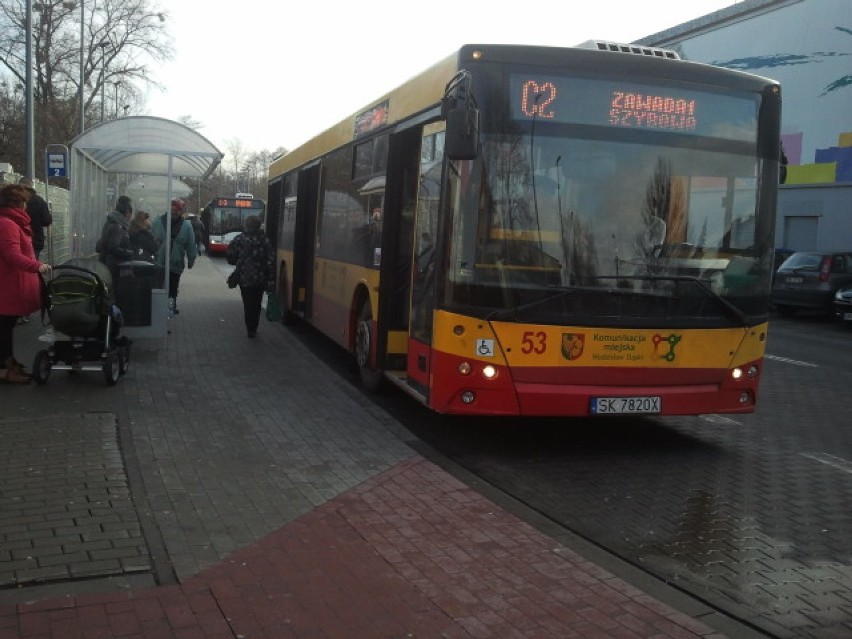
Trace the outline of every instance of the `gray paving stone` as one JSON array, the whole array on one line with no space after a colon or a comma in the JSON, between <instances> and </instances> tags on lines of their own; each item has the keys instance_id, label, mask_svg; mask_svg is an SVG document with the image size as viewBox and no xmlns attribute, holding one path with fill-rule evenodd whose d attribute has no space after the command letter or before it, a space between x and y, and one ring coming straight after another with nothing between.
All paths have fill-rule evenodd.
<instances>
[{"instance_id":1,"label":"gray paving stone","mask_svg":"<svg viewBox=\"0 0 852 639\"><path fill-rule=\"evenodd\" d=\"M248 368L258 371L228 384L210 384L199 359L180 358L175 350L133 345L147 370L134 391L134 404L128 408L131 435L146 483L148 504L162 532L177 573L181 578L247 543L257 539L412 454L392 438L375 420L352 424L352 412L337 404L353 405L349 395L330 387L328 401L306 409L299 394L275 392L284 383L298 380L288 370L317 375L316 362L282 331L263 331L275 348L248 351L241 330L235 334L233 327L241 325L241 305L228 302L227 288L193 289L193 276L202 280L216 273L202 262L181 284L182 314L172 324L172 335L167 341L176 343L178 352L193 340L192 355L203 355L206 367L224 368L230 360L242 367L247 358L255 360ZM237 513L237 521L230 525L222 525L223 513ZM203 323L210 316L225 316L228 322ZM317 451L323 442L333 442L321 455ZM206 537L207 548L201 551L198 542ZM159 400L139 404L139 397ZM190 556L199 558L192 570ZM311 363L300 367L299 357ZM163 379L175 381L163 386Z\"/></svg>"},{"instance_id":2,"label":"gray paving stone","mask_svg":"<svg viewBox=\"0 0 852 639\"><path fill-rule=\"evenodd\" d=\"M0 549L14 550L17 560L0 562L4 582L19 586L37 582L66 579L73 575L97 576L115 573L115 566L111 566L103 573L99 572L102 565L91 556L87 541L102 535L113 524L139 529L139 525L129 493L117 437L116 416L108 413L42 413L25 420L19 417L0 417L0 504L17 504L11 514L4 508L0 537ZM103 540L109 545L110 531Z\"/></svg>"}]
</instances>

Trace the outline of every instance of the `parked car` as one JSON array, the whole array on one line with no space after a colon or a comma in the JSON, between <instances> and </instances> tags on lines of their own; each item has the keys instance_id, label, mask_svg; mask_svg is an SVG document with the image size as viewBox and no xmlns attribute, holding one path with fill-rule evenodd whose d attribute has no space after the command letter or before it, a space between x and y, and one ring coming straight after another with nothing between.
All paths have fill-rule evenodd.
<instances>
[{"instance_id":1,"label":"parked car","mask_svg":"<svg viewBox=\"0 0 852 639\"><path fill-rule=\"evenodd\" d=\"M847 327L852 328L852 285L840 287L836 293L834 299L834 305L835 313Z\"/></svg>"},{"instance_id":2,"label":"parked car","mask_svg":"<svg viewBox=\"0 0 852 639\"><path fill-rule=\"evenodd\" d=\"M795 253L795 251L791 249L785 248L775 248L774 253L774 259L772 272L772 276L773 280L779 268L785 260Z\"/></svg>"},{"instance_id":3,"label":"parked car","mask_svg":"<svg viewBox=\"0 0 852 639\"><path fill-rule=\"evenodd\" d=\"M791 314L800 309L806 309L822 311L828 314L832 312L837 290L847 285L852 285L852 251L821 252L817 251L806 251L795 253L786 259L779 268L774 278L771 291L770 301L780 314Z\"/></svg>"}]
</instances>

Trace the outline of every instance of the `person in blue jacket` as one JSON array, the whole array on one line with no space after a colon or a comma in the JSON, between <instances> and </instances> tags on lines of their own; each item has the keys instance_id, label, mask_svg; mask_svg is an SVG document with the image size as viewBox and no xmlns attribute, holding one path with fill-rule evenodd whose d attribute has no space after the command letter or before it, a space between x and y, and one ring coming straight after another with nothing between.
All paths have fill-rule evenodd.
<instances>
[{"instance_id":1,"label":"person in blue jacket","mask_svg":"<svg viewBox=\"0 0 852 639\"><path fill-rule=\"evenodd\" d=\"M176 303L181 275L185 268L191 269L197 257L197 250L194 232L190 223L183 218L184 203L182 199L176 198L172 200L170 214L164 214L158 217L152 226L152 232L159 246L156 261L157 265L164 267L166 257L166 229L167 219L170 220L171 245L168 272L169 276L168 293L170 315L179 313Z\"/></svg>"}]
</instances>

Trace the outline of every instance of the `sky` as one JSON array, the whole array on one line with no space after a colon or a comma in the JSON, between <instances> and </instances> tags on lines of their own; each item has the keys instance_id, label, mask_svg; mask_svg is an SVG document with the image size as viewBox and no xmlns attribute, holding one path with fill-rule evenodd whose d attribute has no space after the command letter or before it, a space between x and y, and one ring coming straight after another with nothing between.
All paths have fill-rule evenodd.
<instances>
[{"instance_id":1,"label":"sky","mask_svg":"<svg viewBox=\"0 0 852 639\"><path fill-rule=\"evenodd\" d=\"M160 1L175 51L172 62L152 64L149 75L166 90L151 89L141 113L176 120L187 116L202 126L197 130L228 156L235 148L244 153L292 149L363 108L403 82L468 43L573 46L592 38L628 43L737 3L733 0L612 0L587 2L580 0L539 0L530 4L500 0L431 0L425 3L410 3L405 0L339 0L298 2L271 0L243 0L214 6L207 0Z\"/></svg>"}]
</instances>

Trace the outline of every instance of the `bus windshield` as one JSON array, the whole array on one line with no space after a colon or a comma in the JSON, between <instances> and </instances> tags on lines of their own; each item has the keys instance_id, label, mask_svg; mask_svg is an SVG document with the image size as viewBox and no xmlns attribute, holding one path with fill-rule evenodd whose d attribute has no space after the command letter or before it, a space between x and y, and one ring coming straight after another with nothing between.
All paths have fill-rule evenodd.
<instances>
[{"instance_id":1,"label":"bus windshield","mask_svg":"<svg viewBox=\"0 0 852 639\"><path fill-rule=\"evenodd\" d=\"M757 215L758 181L756 99L713 97L717 123L706 118L682 127L616 127L583 114L557 113L549 119L541 109L522 121L514 116L482 133L480 157L469 165L452 166L457 184L445 304L484 316L528 322L612 325L665 324L667 318L700 326L741 324L764 311L770 283L771 245L761 238L766 228ZM741 117L725 126L723 115L732 104Z\"/></svg>"},{"instance_id":2,"label":"bus windshield","mask_svg":"<svg viewBox=\"0 0 852 639\"><path fill-rule=\"evenodd\" d=\"M215 207L211 209L210 224L210 234L223 235L234 232L238 233L243 231L245 217L252 215L257 215L258 211L254 209L239 208L233 207Z\"/></svg>"}]
</instances>

